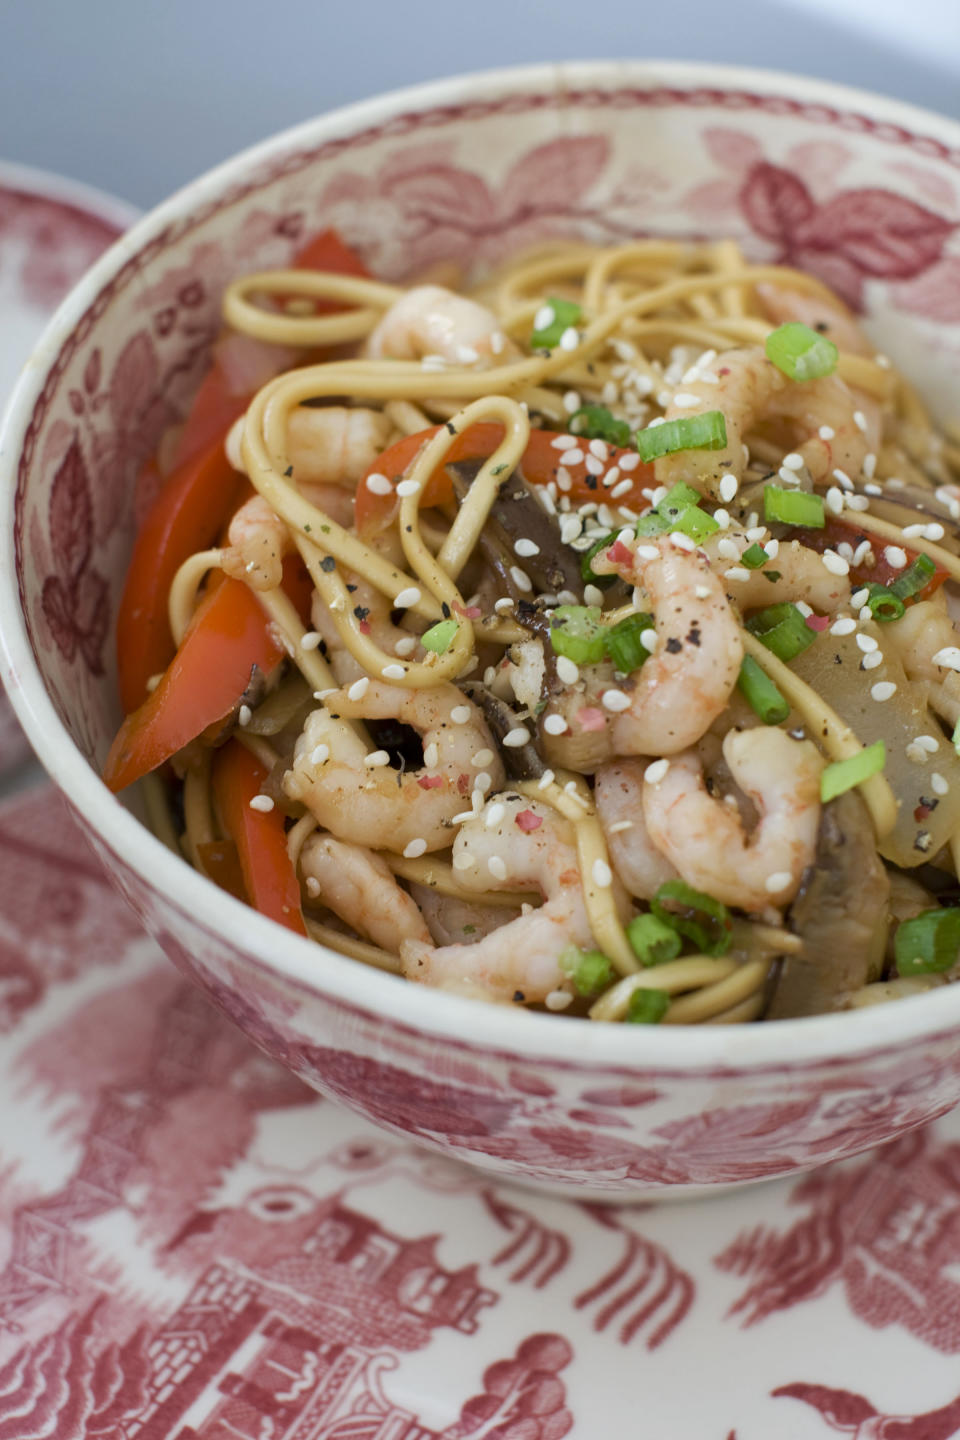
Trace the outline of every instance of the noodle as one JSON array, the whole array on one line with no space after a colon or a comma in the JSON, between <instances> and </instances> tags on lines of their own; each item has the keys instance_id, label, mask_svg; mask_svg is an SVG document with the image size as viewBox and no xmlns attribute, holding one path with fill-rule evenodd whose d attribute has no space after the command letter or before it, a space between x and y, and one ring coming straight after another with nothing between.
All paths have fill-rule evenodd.
<instances>
[{"instance_id":1,"label":"noodle","mask_svg":"<svg viewBox=\"0 0 960 1440\"><path fill-rule=\"evenodd\" d=\"M700 415L708 402L685 390L712 383L729 425L737 402L723 352L761 356L771 332L760 287L778 287L825 314L820 330L853 323L821 280L787 267L749 264L735 239L708 244L642 240L604 249L577 242L552 242L503 266L448 312L422 359L351 357L309 362L279 375L255 394L227 449L279 523L310 576L317 634L268 571L239 563L235 545L199 550L179 564L167 596L173 642L183 644L210 571L221 569L250 585L299 681L286 680L264 724L271 741L245 731L242 713L227 729L272 775L270 797L285 793L287 853L297 873L303 844L314 832L338 834L342 818L313 793L333 773L354 766L358 788L340 840L349 844L367 804L447 806L407 842L386 829L370 835L366 848L402 896L421 885L465 914L502 911L505 925L458 947L453 988L619 1023L632 1018L641 991L660 992L663 1024L734 1024L762 1019L781 964L806 955L804 935L785 928L819 863L808 837L807 866L784 876L769 863L765 892L734 873L724 902L692 881L699 838L675 861L688 890L724 913L729 953L688 954L649 965L633 929L651 897L616 859L635 820L612 823L587 779L620 754L609 739L643 691L646 653L663 658L656 598L638 565L631 600L601 595L604 566L585 569L587 553L607 546L612 567L618 534L631 544L640 512L656 515L668 487L638 470L639 457L568 422L574 413L607 408L613 433L684 423L684 405ZM702 512L757 550L769 532L758 514L761 484L816 494L837 482L877 497L879 513L854 507L847 520L910 554L918 543L882 512L911 522L895 468L931 493L960 462L960 444L939 437L920 398L885 359L839 347L831 396L849 396L851 475L831 455L828 473L817 475L763 415L744 419L744 456L718 484L725 508ZM251 340L308 351L384 339L406 288L349 275L282 268L241 277L223 295L224 322ZM325 507L323 487L300 486L288 446L289 419L300 406L344 402L357 409L374 406L397 438L424 436L419 450L381 473L364 460L353 477L383 499L375 526L341 524ZM532 892L496 850L487 858L488 886L460 884L457 866L477 863L456 837L498 834L512 813L525 841L504 830L504 853L525 844L548 878L569 848L594 952L578 940L570 952L611 966L597 999L564 964L550 990L531 982L522 945L511 960L492 960L514 924L533 937L564 916L569 872ZM826 761L866 763L868 753L832 699L809 685L741 623L733 581L728 589L744 652L801 718ZM222 834L211 796L211 754L198 743L183 755L183 842L152 779L148 796L151 824L202 869L202 848ZM312 938L375 967L421 979L445 947L427 948L411 971L412 942L398 934L397 956L348 932L357 928L332 904L337 924L304 914ZM431 501L451 453L472 427L493 425L502 437L477 463L460 503ZM558 639L554 610L581 602L598 614L604 659L574 660ZM391 687L422 720L423 762L393 757L380 728ZM889 777L876 769L855 782L878 842L891 834L904 800ZM904 978L851 986L836 1002L855 1005L912 988ZM644 749L644 797L662 781L679 746ZM700 552L682 528L666 536L654 528L643 543L652 555ZM567 303L578 316L551 345L531 348L530 335ZM543 544L569 548L553 593L524 569L548 565ZM921 550L948 580L960 583L960 556L923 537ZM513 505L535 491L543 502L530 532L508 528ZM700 449L678 473L682 445L666 449L663 474L697 484ZM644 650L615 670L613 633L637 636L645 622ZM867 456L862 410L875 408L882 442ZM724 825L744 796L724 773L706 787L727 786ZM516 983L484 981L486 963L516 968ZM960 817L945 842L960 876ZM760 841L745 842L746 868L764 862ZM556 432L544 459L533 461L542 429ZM750 575L728 557L713 573ZM781 579L772 545L767 574L775 588ZM537 851L553 813L557 839ZM696 624L677 647L701 644ZM564 760L535 779L555 749ZM832 411L818 433L837 436ZM728 735L742 723L723 708ZM456 686L466 700L446 713Z\"/></svg>"}]
</instances>

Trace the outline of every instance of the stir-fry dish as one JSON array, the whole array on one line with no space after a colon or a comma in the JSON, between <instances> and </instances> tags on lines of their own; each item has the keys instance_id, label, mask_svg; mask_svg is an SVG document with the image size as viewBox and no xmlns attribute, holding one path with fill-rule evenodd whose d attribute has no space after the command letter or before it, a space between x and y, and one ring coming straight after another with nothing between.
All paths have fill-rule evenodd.
<instances>
[{"instance_id":1,"label":"stir-fry dish","mask_svg":"<svg viewBox=\"0 0 960 1440\"><path fill-rule=\"evenodd\" d=\"M249 275L227 289L214 365L183 428L165 440L153 469L158 495L136 541L118 624L119 688L127 716L105 763L113 791L143 779L153 827L205 875L286 927L411 981L494 1002L606 1022L686 1024L779 1019L865 1005L941 986L960 975L960 650L949 593L960 580L960 443L932 423L919 397L822 282L794 270L746 264L735 243L550 244L468 288L451 267L402 288L374 280L335 232L323 232L288 269Z\"/></svg>"}]
</instances>

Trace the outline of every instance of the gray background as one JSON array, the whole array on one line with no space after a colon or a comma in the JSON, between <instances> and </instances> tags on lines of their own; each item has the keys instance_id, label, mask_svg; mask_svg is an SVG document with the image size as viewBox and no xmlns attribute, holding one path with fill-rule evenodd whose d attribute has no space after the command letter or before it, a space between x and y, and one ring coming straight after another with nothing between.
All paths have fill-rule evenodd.
<instances>
[{"instance_id":1,"label":"gray background","mask_svg":"<svg viewBox=\"0 0 960 1440\"><path fill-rule=\"evenodd\" d=\"M257 0L0 0L0 156L82 179L146 207L211 165L271 132L335 106L418 81L497 65L583 57L639 57L707 59L790 70L869 88L960 117L960 0L662 0L533 0L379 0Z\"/></svg>"}]
</instances>

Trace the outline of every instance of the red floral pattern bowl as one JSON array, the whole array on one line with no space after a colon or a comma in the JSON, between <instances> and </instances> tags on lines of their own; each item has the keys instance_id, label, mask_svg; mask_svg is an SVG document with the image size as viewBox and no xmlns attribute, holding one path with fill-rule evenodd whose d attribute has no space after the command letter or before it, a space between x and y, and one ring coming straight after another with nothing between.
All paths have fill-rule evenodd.
<instances>
[{"instance_id":1,"label":"red floral pattern bowl","mask_svg":"<svg viewBox=\"0 0 960 1440\"><path fill-rule=\"evenodd\" d=\"M936 410L945 411L960 371L960 125L889 101L800 78L710 66L587 63L484 74L407 91L324 116L246 153L193 184L143 220L99 262L58 311L9 406L2 437L3 551L0 578L3 678L36 749L72 804L91 842L151 934L246 1033L305 1080L387 1127L504 1176L597 1199L686 1192L782 1175L860 1151L939 1115L960 1100L960 987L866 1011L781 1024L660 1030L597 1026L483 1005L401 983L290 935L230 899L169 853L97 778L118 718L111 644L115 608L134 532L137 476L165 429L183 417L207 365L224 283L248 269L283 264L310 231L335 224L382 276L399 277L442 257L486 264L539 237L566 235L611 242L642 233L735 235L751 255L799 264L823 276L863 313L874 338L917 382Z\"/></svg>"}]
</instances>

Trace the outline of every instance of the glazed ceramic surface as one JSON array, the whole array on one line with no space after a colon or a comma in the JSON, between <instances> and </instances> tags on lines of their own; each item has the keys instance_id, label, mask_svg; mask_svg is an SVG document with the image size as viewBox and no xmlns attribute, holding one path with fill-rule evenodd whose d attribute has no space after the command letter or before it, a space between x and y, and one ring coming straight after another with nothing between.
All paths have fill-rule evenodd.
<instances>
[{"instance_id":1,"label":"glazed ceramic surface","mask_svg":"<svg viewBox=\"0 0 960 1440\"><path fill-rule=\"evenodd\" d=\"M0 405L6 402L26 359L60 301L94 261L138 215L132 206L49 173L0 162ZM0 685L0 775L27 754L29 746Z\"/></svg>"},{"instance_id":2,"label":"glazed ceramic surface","mask_svg":"<svg viewBox=\"0 0 960 1440\"><path fill-rule=\"evenodd\" d=\"M616 243L638 233L735 235L751 256L794 263L821 275L865 315L874 338L916 380L935 408L946 413L960 367L960 127L887 101L792 77L708 67L585 64L471 77L389 97L319 119L223 166L154 212L76 290L48 331L5 422L3 452L7 549L0 579L6 679L43 760L68 796L94 848L166 953L257 1043L302 1079L398 1133L503 1176L603 1199L725 1186L794 1172L853 1154L946 1111L960 1098L960 988L866 1012L770 1025L673 1030L590 1025L470 1003L385 977L286 934L226 897L162 848L101 785L96 774L118 721L111 643L115 607L137 519L146 500L140 472L165 430L183 417L207 365L224 283L247 270L284 264L312 231L335 224L381 276L404 277L443 257L486 266L533 240L562 235Z\"/></svg>"},{"instance_id":3,"label":"glazed ceramic surface","mask_svg":"<svg viewBox=\"0 0 960 1440\"><path fill-rule=\"evenodd\" d=\"M70 1440L562 1440L881 1440L946 1440L960 1431L960 1113L858 1159L726 1197L677 1205L601 1205L537 1196L422 1149L323 1099L257 1050L146 939L76 835L52 786L0 809L0 1434Z\"/></svg>"}]
</instances>

